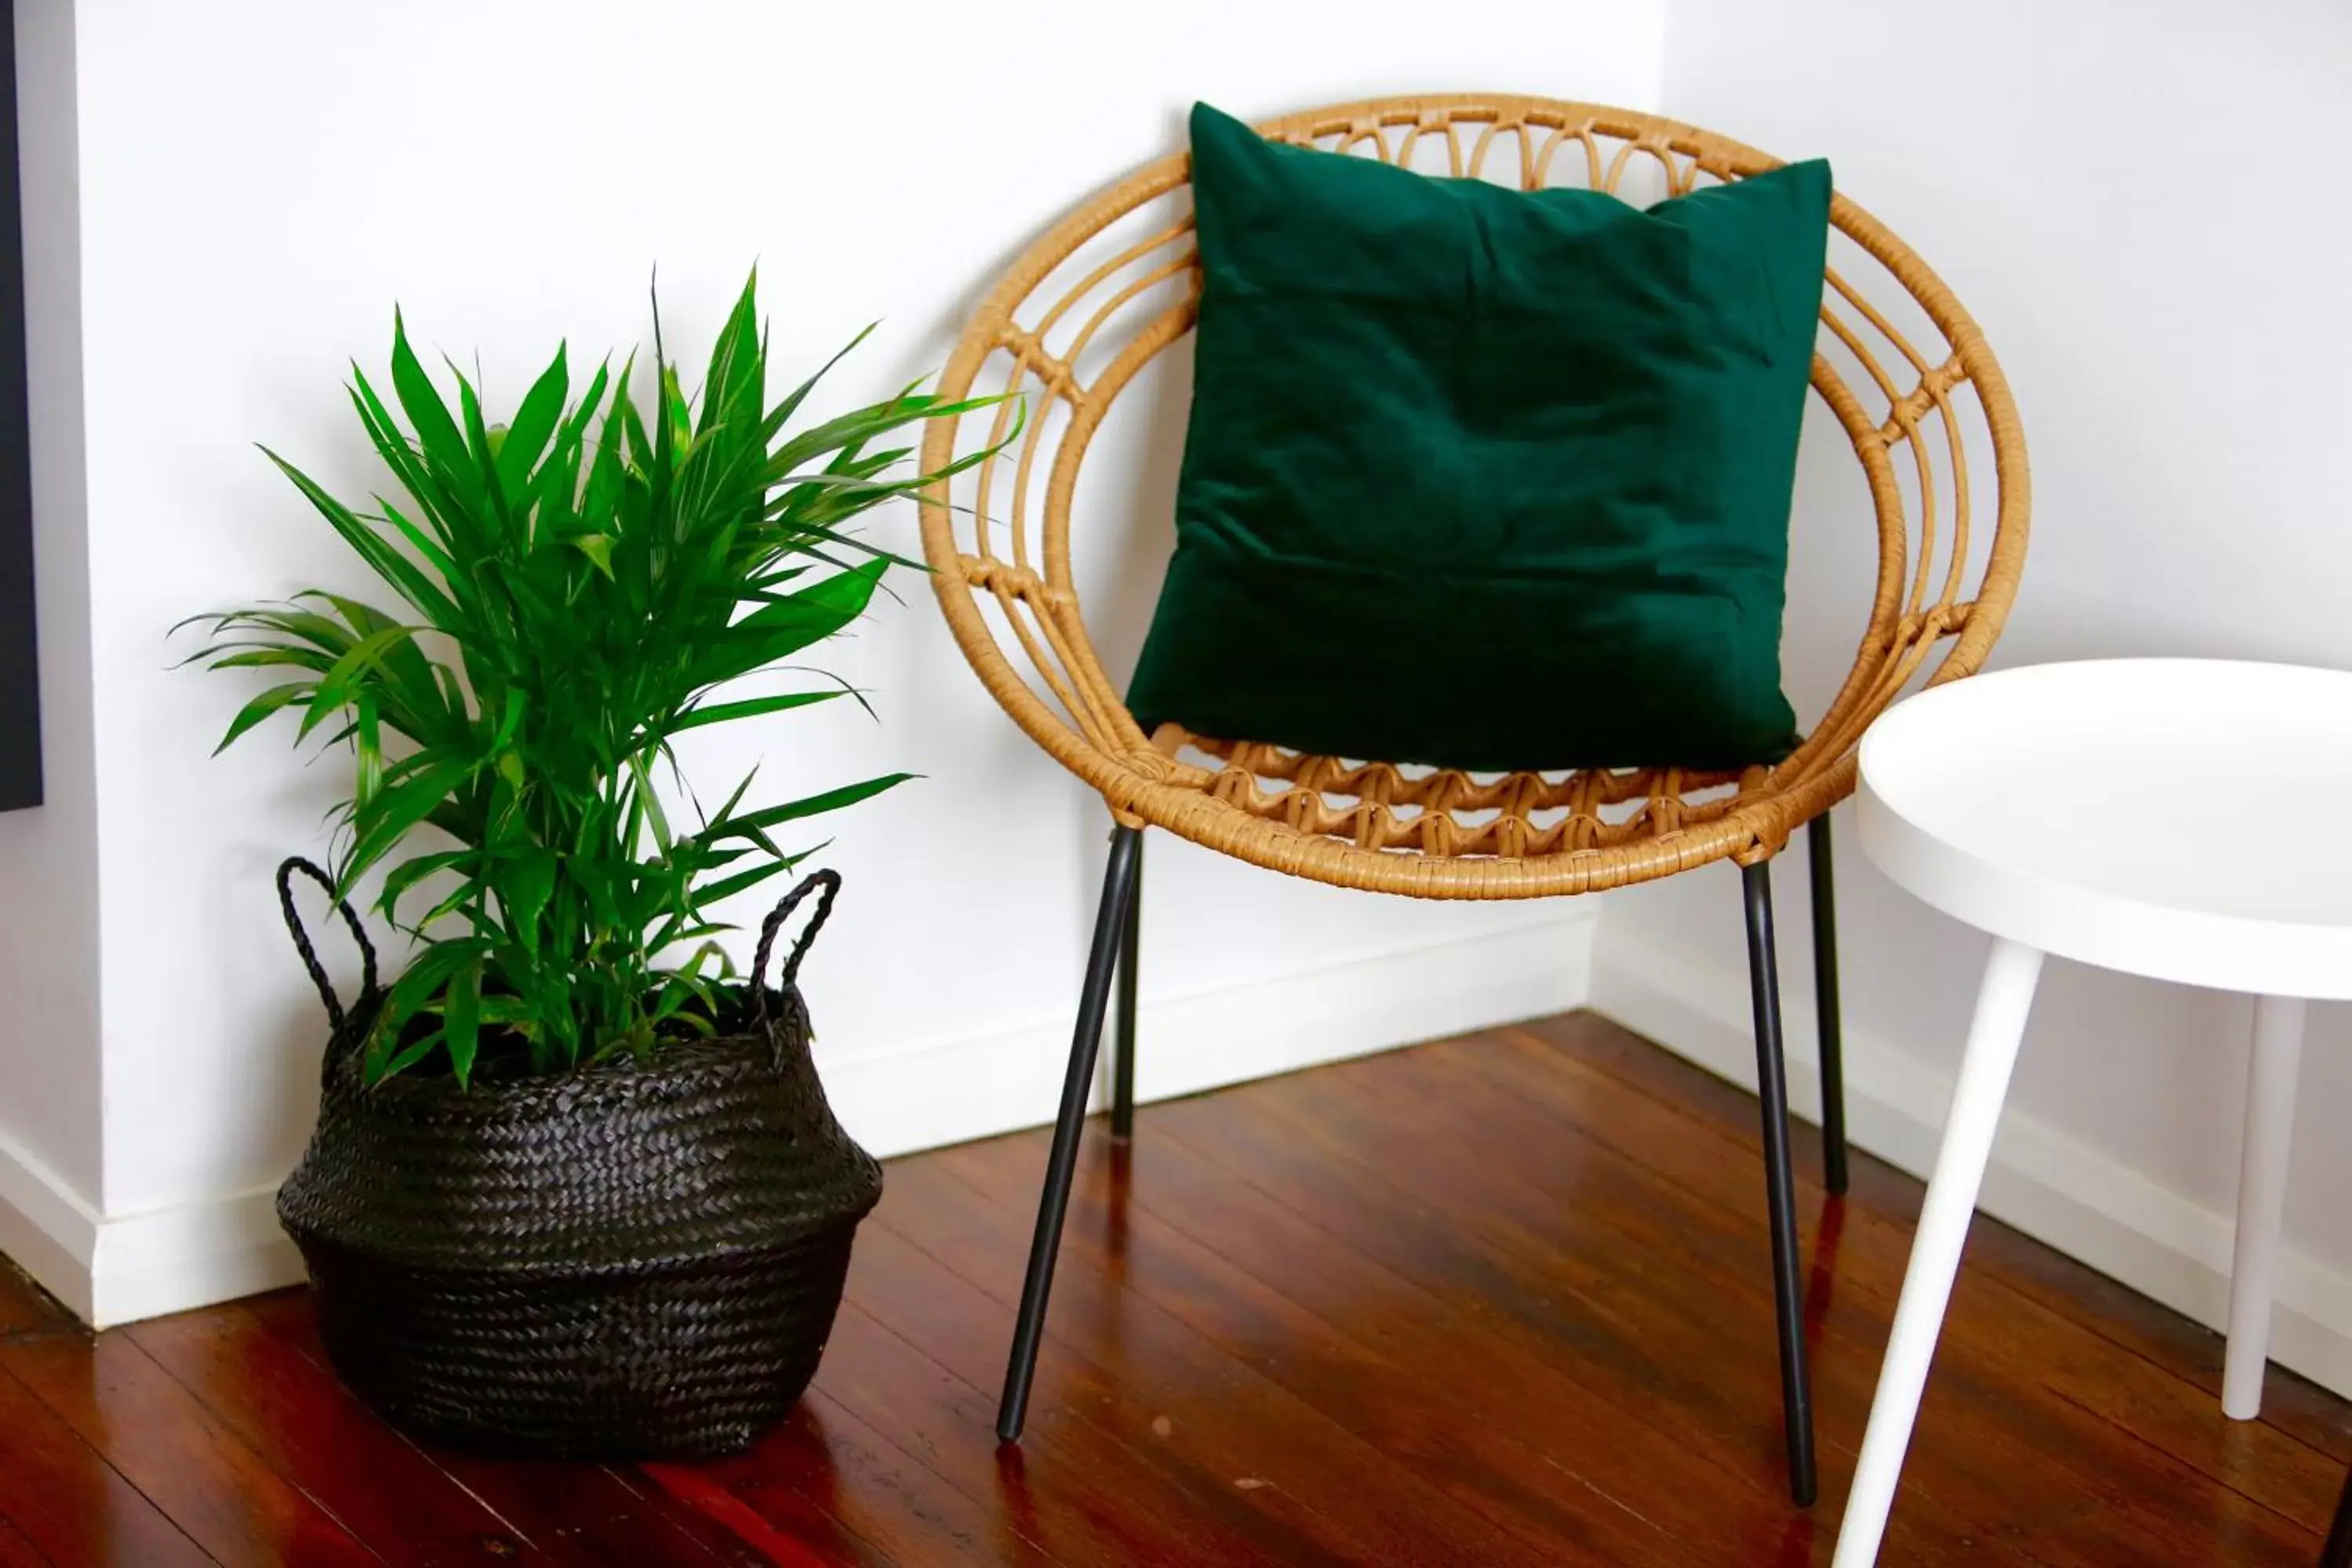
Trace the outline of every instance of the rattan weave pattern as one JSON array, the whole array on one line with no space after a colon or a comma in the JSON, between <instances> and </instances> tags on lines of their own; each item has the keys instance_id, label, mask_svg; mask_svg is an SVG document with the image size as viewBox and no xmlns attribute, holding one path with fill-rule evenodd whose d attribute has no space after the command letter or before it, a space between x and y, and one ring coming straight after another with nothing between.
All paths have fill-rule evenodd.
<instances>
[{"instance_id":1,"label":"rattan weave pattern","mask_svg":"<svg viewBox=\"0 0 2352 1568\"><path fill-rule=\"evenodd\" d=\"M1437 898L1514 898L1583 892L1654 879L1727 857L1748 865L1776 854L1794 830L1852 792L1861 732L1906 687L1963 677L1979 668L2000 630L2023 568L2030 491L2022 429L2003 374L1976 324L1927 263L1843 194L1834 199L1831 222L1846 255L1828 270L1812 384L1859 462L1875 519L1877 574L1851 672L1793 755L1732 775L1660 768L1494 776L1302 754L1244 739L1141 732L1108 675L1081 611L1069 541L1081 463L1113 402L1148 363L1191 330L1197 294L1185 153L1160 158L1084 202L1028 248L979 307L941 377L941 394L1026 393L1029 416L1015 435L1013 405L930 426L922 456L934 468L982 440L1014 438L1005 456L930 492L922 528L935 589L960 646L992 694L1046 751L1100 792L1119 822L1154 825L1256 864L1335 884ZM1303 111L1260 125L1265 135L1452 174L1542 186L1565 175L1612 194L1644 177L1658 195L1763 172L1780 161L1712 132L1640 112L1521 96L1465 94L1396 98ZM1990 540L1979 522L1988 500L1971 491L1970 447L1990 455ZM1557 700L1607 701L1605 681Z\"/></svg>"}]
</instances>

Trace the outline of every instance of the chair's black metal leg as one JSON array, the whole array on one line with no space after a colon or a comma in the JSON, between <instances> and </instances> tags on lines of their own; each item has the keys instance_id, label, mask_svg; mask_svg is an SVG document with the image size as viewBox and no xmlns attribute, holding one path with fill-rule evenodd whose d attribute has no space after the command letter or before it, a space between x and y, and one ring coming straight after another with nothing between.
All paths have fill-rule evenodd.
<instances>
[{"instance_id":1,"label":"chair's black metal leg","mask_svg":"<svg viewBox=\"0 0 2352 1568\"><path fill-rule=\"evenodd\" d=\"M1818 1489L1802 1309L1793 1178L1788 1128L1788 1112L1769 863L1759 863L1742 870L1759 1071L1786 1440L1791 1496L1801 1508L1814 1503Z\"/></svg>"},{"instance_id":2,"label":"chair's black metal leg","mask_svg":"<svg viewBox=\"0 0 2352 1568\"><path fill-rule=\"evenodd\" d=\"M1135 1104L1135 1063L1139 957L1142 855L1139 832L1132 875L1132 885L1122 925L1118 970L1113 1067L1112 1135L1123 1139L1132 1137Z\"/></svg>"},{"instance_id":3,"label":"chair's black metal leg","mask_svg":"<svg viewBox=\"0 0 2352 1568\"><path fill-rule=\"evenodd\" d=\"M1823 812L1809 824L1810 878L1816 1006L1819 1032L1824 1185L1832 1194L1845 1194L1849 1185L1843 1061L1842 1018L1840 1006L1832 836L1829 813Z\"/></svg>"},{"instance_id":4,"label":"chair's black metal leg","mask_svg":"<svg viewBox=\"0 0 2352 1568\"><path fill-rule=\"evenodd\" d=\"M1091 1092L1117 952L1133 891L1141 830L1123 826L1114 831L1058 1117L1052 1144L1000 1412L997 1433L1004 1442L1017 1441L1023 1429L1087 1104Z\"/></svg>"},{"instance_id":5,"label":"chair's black metal leg","mask_svg":"<svg viewBox=\"0 0 2352 1568\"><path fill-rule=\"evenodd\" d=\"M2347 1472L2332 1526L2319 1563L2319 1568L2352 1568L2352 1472Z\"/></svg>"}]
</instances>

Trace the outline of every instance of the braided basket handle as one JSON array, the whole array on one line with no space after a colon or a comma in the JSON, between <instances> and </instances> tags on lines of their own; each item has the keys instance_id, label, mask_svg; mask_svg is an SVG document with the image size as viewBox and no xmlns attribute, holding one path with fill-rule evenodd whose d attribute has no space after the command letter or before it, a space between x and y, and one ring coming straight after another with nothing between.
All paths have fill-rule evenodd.
<instances>
[{"instance_id":1,"label":"braided basket handle","mask_svg":"<svg viewBox=\"0 0 2352 1568\"><path fill-rule=\"evenodd\" d=\"M768 1006L765 975L772 950L782 925L812 891L822 889L822 896L806 929L799 936L779 975L779 989L789 989L794 984L803 959L828 918L841 886L841 877L827 868L812 873L789 892L763 921L750 978L753 1016L762 1033L772 1037L773 1026Z\"/></svg>"},{"instance_id":2,"label":"braided basket handle","mask_svg":"<svg viewBox=\"0 0 2352 1568\"><path fill-rule=\"evenodd\" d=\"M317 954L294 903L291 878L298 871L313 880L333 899L335 891L333 881L325 871L303 857L289 857L278 868L276 879L282 912L297 951L323 1003L334 1037L341 1037L348 1017ZM378 987L376 954L359 919L347 900L337 900L334 905L351 932L362 954L363 969L361 1005L363 1009L375 998Z\"/></svg>"}]
</instances>

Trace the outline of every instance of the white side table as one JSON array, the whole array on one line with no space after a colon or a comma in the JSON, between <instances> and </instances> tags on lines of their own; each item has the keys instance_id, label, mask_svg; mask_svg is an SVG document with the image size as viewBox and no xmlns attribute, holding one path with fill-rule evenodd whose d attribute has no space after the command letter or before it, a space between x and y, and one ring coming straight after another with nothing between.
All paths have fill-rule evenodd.
<instances>
[{"instance_id":1,"label":"white side table","mask_svg":"<svg viewBox=\"0 0 2352 1568\"><path fill-rule=\"evenodd\" d=\"M2223 1400L2226 1414L2245 1420L2259 1411L2305 998L2352 998L2352 834L2300 828L2281 802L2352 801L2352 672L2227 661L2134 658L2032 667L1976 677L1922 693L1885 713L1862 742L1857 818L1862 849L1891 879L1935 908L1995 936L1900 1297L1835 1554L1834 1568L1866 1568L1876 1556L2044 954L2258 997L2242 1151Z\"/></svg>"}]
</instances>

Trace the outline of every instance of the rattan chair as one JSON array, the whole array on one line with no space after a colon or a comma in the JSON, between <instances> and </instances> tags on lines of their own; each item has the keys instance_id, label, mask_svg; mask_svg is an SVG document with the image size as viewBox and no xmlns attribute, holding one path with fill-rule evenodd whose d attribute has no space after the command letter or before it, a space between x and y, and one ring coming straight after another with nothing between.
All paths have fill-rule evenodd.
<instances>
[{"instance_id":1,"label":"rattan chair","mask_svg":"<svg viewBox=\"0 0 2352 1568\"><path fill-rule=\"evenodd\" d=\"M1816 1492L1769 877L1769 861L1810 823L1827 1188L1843 1191L1845 1157L1827 811L1854 787L1856 743L1871 721L1906 687L1969 675L1993 646L2018 583L2027 537L2028 480L2021 431L2004 377L1972 320L1927 265L1853 202L1838 195L1813 385L1857 456L1875 521L1876 575L1851 673L1797 752L1779 763L1727 774L1654 769L1491 775L1296 753L1244 737L1141 732L1089 636L1073 569L1072 524L1083 459L1119 394L1192 326L1198 281L1191 238L1187 155L1164 156L1085 201L1027 249L978 310L941 377L944 396L1006 390L1027 394L1025 426L1009 404L928 429L926 467L1011 436L1005 453L927 497L922 533L940 605L981 680L1031 737L1104 797L1115 828L999 1421L1005 1441L1020 1436L1074 1164L1115 973L1118 977L1112 1134L1131 1131L1141 829L1152 826L1271 869L1345 887L1438 899L1515 899L1592 893L1732 859L1743 870L1790 1489L1801 1505ZM1448 95L1366 101L1289 115L1259 127L1266 136L1450 174L1657 197L1768 170L1780 161L1717 135L1640 112L1523 97ZM1990 457L1990 528L1969 526L1987 502L1969 486ZM1167 496L1126 497L1112 510L1166 506Z\"/></svg>"}]
</instances>

